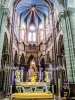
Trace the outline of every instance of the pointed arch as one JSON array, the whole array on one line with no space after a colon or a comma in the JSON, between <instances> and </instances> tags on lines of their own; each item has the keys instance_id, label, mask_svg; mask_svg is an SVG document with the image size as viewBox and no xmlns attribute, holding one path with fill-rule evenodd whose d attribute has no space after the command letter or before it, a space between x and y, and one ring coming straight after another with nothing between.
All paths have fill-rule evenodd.
<instances>
[{"instance_id":1,"label":"pointed arch","mask_svg":"<svg viewBox=\"0 0 75 100\"><path fill-rule=\"evenodd\" d=\"M4 35L4 39L2 52L2 56L1 60L2 68L4 66L7 61L7 64L9 64L9 47L7 34L5 31Z\"/></svg>"}]
</instances>

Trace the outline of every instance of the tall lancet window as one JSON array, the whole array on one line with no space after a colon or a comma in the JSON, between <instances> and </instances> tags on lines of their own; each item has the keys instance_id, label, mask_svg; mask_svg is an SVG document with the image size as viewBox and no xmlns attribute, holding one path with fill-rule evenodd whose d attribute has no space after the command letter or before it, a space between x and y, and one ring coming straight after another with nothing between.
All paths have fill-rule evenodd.
<instances>
[{"instance_id":1,"label":"tall lancet window","mask_svg":"<svg viewBox=\"0 0 75 100\"><path fill-rule=\"evenodd\" d=\"M28 35L28 42L36 42L36 32L29 32Z\"/></svg>"},{"instance_id":2,"label":"tall lancet window","mask_svg":"<svg viewBox=\"0 0 75 100\"><path fill-rule=\"evenodd\" d=\"M22 23L21 26L20 38L23 42L25 40L26 32L26 28L25 23Z\"/></svg>"},{"instance_id":3,"label":"tall lancet window","mask_svg":"<svg viewBox=\"0 0 75 100\"><path fill-rule=\"evenodd\" d=\"M32 40L32 32L29 32L28 35L28 42L31 42Z\"/></svg>"},{"instance_id":4,"label":"tall lancet window","mask_svg":"<svg viewBox=\"0 0 75 100\"><path fill-rule=\"evenodd\" d=\"M34 24L31 24L29 28L30 32L29 30L28 37L28 42L36 42L36 28Z\"/></svg>"},{"instance_id":5,"label":"tall lancet window","mask_svg":"<svg viewBox=\"0 0 75 100\"><path fill-rule=\"evenodd\" d=\"M43 42L44 36L44 24L42 23L41 22L39 26L40 34L39 36L41 37L39 37L41 42L42 40Z\"/></svg>"},{"instance_id":6,"label":"tall lancet window","mask_svg":"<svg viewBox=\"0 0 75 100\"><path fill-rule=\"evenodd\" d=\"M36 42L36 32L33 32L33 42Z\"/></svg>"},{"instance_id":7,"label":"tall lancet window","mask_svg":"<svg viewBox=\"0 0 75 100\"><path fill-rule=\"evenodd\" d=\"M44 37L44 31L42 29L40 32L40 41L43 41Z\"/></svg>"},{"instance_id":8,"label":"tall lancet window","mask_svg":"<svg viewBox=\"0 0 75 100\"><path fill-rule=\"evenodd\" d=\"M24 40L25 40L25 36L24 38L25 34L25 30L22 29L21 34L21 39Z\"/></svg>"}]
</instances>

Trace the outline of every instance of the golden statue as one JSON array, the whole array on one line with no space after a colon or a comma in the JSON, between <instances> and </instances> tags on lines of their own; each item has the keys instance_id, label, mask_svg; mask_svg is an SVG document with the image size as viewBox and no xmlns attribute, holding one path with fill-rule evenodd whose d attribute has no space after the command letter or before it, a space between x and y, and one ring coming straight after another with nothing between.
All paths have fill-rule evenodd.
<instances>
[{"instance_id":1,"label":"golden statue","mask_svg":"<svg viewBox=\"0 0 75 100\"><path fill-rule=\"evenodd\" d=\"M36 64L34 60L35 59L31 60L30 65L30 78L31 82L36 82L37 76L37 69Z\"/></svg>"}]
</instances>

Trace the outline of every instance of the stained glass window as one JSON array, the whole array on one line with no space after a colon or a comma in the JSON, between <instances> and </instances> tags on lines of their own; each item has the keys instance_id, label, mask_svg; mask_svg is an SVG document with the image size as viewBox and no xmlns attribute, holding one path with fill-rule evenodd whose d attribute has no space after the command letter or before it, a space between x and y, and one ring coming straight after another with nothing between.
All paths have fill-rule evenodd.
<instances>
[{"instance_id":1,"label":"stained glass window","mask_svg":"<svg viewBox=\"0 0 75 100\"><path fill-rule=\"evenodd\" d=\"M36 42L36 32L33 32L33 41Z\"/></svg>"},{"instance_id":2,"label":"stained glass window","mask_svg":"<svg viewBox=\"0 0 75 100\"><path fill-rule=\"evenodd\" d=\"M25 39L25 30L23 28L20 33L20 38L23 42Z\"/></svg>"},{"instance_id":3,"label":"stained glass window","mask_svg":"<svg viewBox=\"0 0 75 100\"><path fill-rule=\"evenodd\" d=\"M36 32L29 32L28 35L28 42L36 42Z\"/></svg>"},{"instance_id":4,"label":"stained glass window","mask_svg":"<svg viewBox=\"0 0 75 100\"><path fill-rule=\"evenodd\" d=\"M32 33L30 31L28 34L28 42L32 41Z\"/></svg>"},{"instance_id":5,"label":"stained glass window","mask_svg":"<svg viewBox=\"0 0 75 100\"><path fill-rule=\"evenodd\" d=\"M40 32L40 40L42 41L44 38L44 33L42 29Z\"/></svg>"},{"instance_id":6,"label":"stained glass window","mask_svg":"<svg viewBox=\"0 0 75 100\"><path fill-rule=\"evenodd\" d=\"M22 30L22 40L24 40L24 30Z\"/></svg>"}]
</instances>

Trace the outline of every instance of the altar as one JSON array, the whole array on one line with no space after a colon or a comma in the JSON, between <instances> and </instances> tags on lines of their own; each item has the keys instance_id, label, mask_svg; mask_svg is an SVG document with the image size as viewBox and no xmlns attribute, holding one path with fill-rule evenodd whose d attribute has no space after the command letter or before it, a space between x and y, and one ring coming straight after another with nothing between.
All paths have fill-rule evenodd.
<instances>
[{"instance_id":1,"label":"altar","mask_svg":"<svg viewBox=\"0 0 75 100\"><path fill-rule=\"evenodd\" d=\"M16 90L14 94L12 91L13 85L11 85L11 90L10 88L11 92L11 100L25 100L30 99L30 100L34 99L45 100L53 100L54 96L55 95L51 93L50 90L50 82L48 80L48 74L46 73L47 78L46 76L45 80L43 80L42 70L41 67L39 71L38 72L35 61L34 62L34 58L30 63L30 66L26 75L28 75L26 77L26 81L23 81L23 77L24 73L23 68L19 70L20 69L16 69L14 73L15 79L14 78L15 84L15 88Z\"/></svg>"},{"instance_id":2,"label":"altar","mask_svg":"<svg viewBox=\"0 0 75 100\"><path fill-rule=\"evenodd\" d=\"M17 86L16 84L16 88L19 93L24 92L22 93L29 92L49 92L49 90L50 86L45 82L20 82Z\"/></svg>"},{"instance_id":3,"label":"altar","mask_svg":"<svg viewBox=\"0 0 75 100\"><path fill-rule=\"evenodd\" d=\"M13 93L11 96L11 100L29 100L29 99L32 100L38 100L36 99L43 100L53 100L54 98L54 94L51 93L49 89L50 88L48 84L45 82L20 82L17 86L16 84L17 93ZM14 99L14 98L15 98L16 99Z\"/></svg>"}]
</instances>

